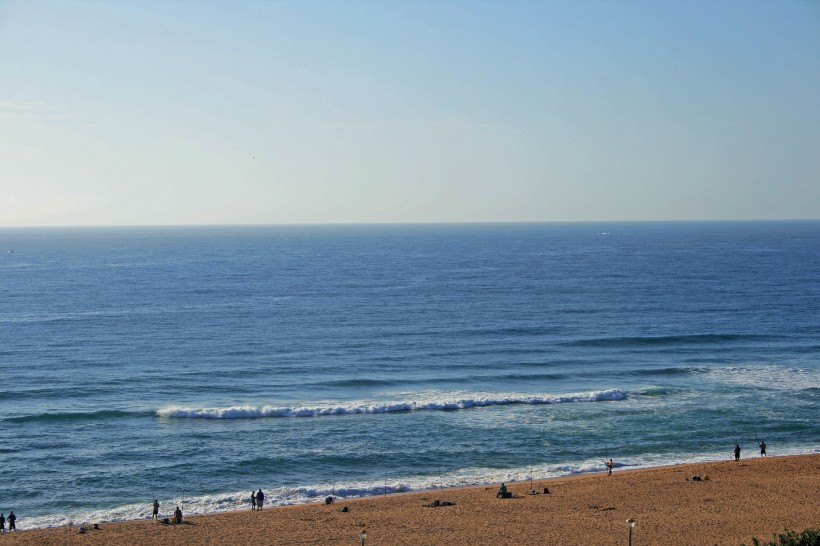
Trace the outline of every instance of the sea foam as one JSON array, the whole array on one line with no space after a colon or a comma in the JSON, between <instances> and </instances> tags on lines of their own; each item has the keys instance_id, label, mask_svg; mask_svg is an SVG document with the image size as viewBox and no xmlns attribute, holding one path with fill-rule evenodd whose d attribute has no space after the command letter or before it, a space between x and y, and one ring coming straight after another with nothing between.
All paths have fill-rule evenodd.
<instances>
[{"instance_id":1,"label":"sea foam","mask_svg":"<svg viewBox=\"0 0 820 546\"><path fill-rule=\"evenodd\" d=\"M376 479L352 482L330 482L291 486L261 485L266 494L266 507L323 502L326 497L332 496L338 501L356 498L398 493L506 483L524 483L528 481L601 472L606 472L605 460L598 458L589 458L554 464L545 463L511 468L471 467L448 473L413 475L386 475ZM108 509L78 511L67 513L19 518L17 528L32 529L115 522L150 518L151 498L144 503L119 505ZM176 506L180 506L186 516L228 512L250 508L250 495L247 491L194 496L185 495L169 498L160 498L160 517L169 516ZM674 457L661 454L645 454L615 461L615 469L652 468L683 463L710 462L729 458L731 453L727 452L681 453ZM778 455L793 455L806 454L806 450L787 448Z\"/></svg>"},{"instance_id":2,"label":"sea foam","mask_svg":"<svg viewBox=\"0 0 820 546\"><path fill-rule=\"evenodd\" d=\"M157 415L164 418L242 419L292 417L313 417L337 415L374 414L421 411L453 411L492 406L517 405L541 405L563 403L615 401L625 400L628 396L626 392L616 389L576 393L542 395L520 394L477 394L460 397L437 396L432 399L383 401L358 401L342 403L324 402L306 406L265 406L242 405L226 407L190 407L170 406L158 410Z\"/></svg>"}]
</instances>

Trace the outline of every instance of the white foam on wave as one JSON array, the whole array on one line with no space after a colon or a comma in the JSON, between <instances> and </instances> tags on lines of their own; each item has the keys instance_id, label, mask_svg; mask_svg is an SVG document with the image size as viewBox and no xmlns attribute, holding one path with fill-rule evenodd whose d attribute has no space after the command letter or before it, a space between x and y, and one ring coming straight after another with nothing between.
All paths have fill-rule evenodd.
<instances>
[{"instance_id":1,"label":"white foam on wave","mask_svg":"<svg viewBox=\"0 0 820 546\"><path fill-rule=\"evenodd\" d=\"M770 365L746 365L742 366L725 366L711 369L708 373L709 379L719 383L748 387L777 390L803 390L813 388L820 388L820 369L798 367Z\"/></svg>"},{"instance_id":2,"label":"white foam on wave","mask_svg":"<svg viewBox=\"0 0 820 546\"><path fill-rule=\"evenodd\" d=\"M277 506L323 502L326 497L333 496L337 502L355 498L416 491L440 490L443 496L448 488L510 483L523 483L559 477L607 471L604 458L592 458L555 464L545 463L506 469L483 467L469 467L446 473L409 476L384 476L374 480L345 483L322 483L290 487L272 486L262 488L266 495L266 506ZM146 499L146 503L125 505L107 509L32 517L19 517L17 527L21 530L53 527L76 526L150 518L152 499ZM250 508L250 491L160 499L160 517L170 517L176 506L180 506L185 516L228 512ZM728 448L725 452L681 453L672 458L669 454L647 454L621 458L614 454L615 469L649 468L687 463L717 461L734 457ZM775 455L792 455L820 452L820 448L805 449L785 447Z\"/></svg>"},{"instance_id":3,"label":"white foam on wave","mask_svg":"<svg viewBox=\"0 0 820 546\"><path fill-rule=\"evenodd\" d=\"M519 394L474 394L460 397L452 395L439 395L413 400L377 401L357 401L344 403L324 402L308 406L262 406L242 405L226 407L190 407L172 406L163 408L157 411L158 416L166 418L244 419L257 418L312 417L336 415L373 414L418 411L452 411L482 407L508 405L537 405L580 402L593 402L625 400L628 394L618 389L577 393L543 395Z\"/></svg>"}]
</instances>

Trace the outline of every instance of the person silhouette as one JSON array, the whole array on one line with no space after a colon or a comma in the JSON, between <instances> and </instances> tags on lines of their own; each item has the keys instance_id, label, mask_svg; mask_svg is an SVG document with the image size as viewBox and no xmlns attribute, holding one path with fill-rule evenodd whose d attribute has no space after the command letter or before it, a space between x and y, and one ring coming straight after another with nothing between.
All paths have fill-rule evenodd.
<instances>
[{"instance_id":1,"label":"person silhouette","mask_svg":"<svg viewBox=\"0 0 820 546\"><path fill-rule=\"evenodd\" d=\"M159 504L157 499L154 499L152 510L152 519L158 519Z\"/></svg>"},{"instance_id":2,"label":"person silhouette","mask_svg":"<svg viewBox=\"0 0 820 546\"><path fill-rule=\"evenodd\" d=\"M734 451L735 460L738 461L740 458L741 449L739 445L740 444L736 444Z\"/></svg>"},{"instance_id":3,"label":"person silhouette","mask_svg":"<svg viewBox=\"0 0 820 546\"><path fill-rule=\"evenodd\" d=\"M609 460L606 464L606 465L608 469L608 475L611 475L614 465L613 459L609 459Z\"/></svg>"},{"instance_id":4,"label":"person silhouette","mask_svg":"<svg viewBox=\"0 0 820 546\"><path fill-rule=\"evenodd\" d=\"M766 446L765 441L761 440L759 445L760 449L760 453L762 457L766 457Z\"/></svg>"},{"instance_id":5,"label":"person silhouette","mask_svg":"<svg viewBox=\"0 0 820 546\"><path fill-rule=\"evenodd\" d=\"M260 488L257 493L256 496L256 502L257 510L262 510L264 502L264 494Z\"/></svg>"},{"instance_id":6,"label":"person silhouette","mask_svg":"<svg viewBox=\"0 0 820 546\"><path fill-rule=\"evenodd\" d=\"M16 518L16 517L13 511L11 511L7 519L8 523L8 527L9 531L16 530L16 524L15 526Z\"/></svg>"}]
</instances>

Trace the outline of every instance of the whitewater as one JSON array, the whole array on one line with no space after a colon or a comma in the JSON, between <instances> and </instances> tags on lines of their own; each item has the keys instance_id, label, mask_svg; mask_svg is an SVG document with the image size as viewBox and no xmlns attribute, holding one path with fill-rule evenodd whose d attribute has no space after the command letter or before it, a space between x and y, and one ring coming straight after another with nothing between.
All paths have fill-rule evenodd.
<instances>
[{"instance_id":1,"label":"whitewater","mask_svg":"<svg viewBox=\"0 0 820 546\"><path fill-rule=\"evenodd\" d=\"M818 222L631 223L0 229L0 273L0 432L4 485L0 493L0 512L15 511L20 529L146 518L156 497L166 515L178 504L189 514L249 509L250 491L261 488L272 505L551 477L605 471L605 461L613 457L616 470L730 458L737 443L750 458L764 439L772 455L820 451L820 278L820 221Z\"/></svg>"}]
</instances>

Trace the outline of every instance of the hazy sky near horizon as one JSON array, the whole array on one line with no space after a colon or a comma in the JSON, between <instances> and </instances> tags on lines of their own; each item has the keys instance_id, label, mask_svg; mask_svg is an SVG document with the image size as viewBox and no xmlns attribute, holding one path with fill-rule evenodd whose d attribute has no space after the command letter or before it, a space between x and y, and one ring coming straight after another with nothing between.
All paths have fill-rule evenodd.
<instances>
[{"instance_id":1,"label":"hazy sky near horizon","mask_svg":"<svg viewBox=\"0 0 820 546\"><path fill-rule=\"evenodd\" d=\"M543 0L482 0L90 1L0 0L0 226L291 223L771 219L820 218L820 2L809 0Z\"/></svg>"}]
</instances>

